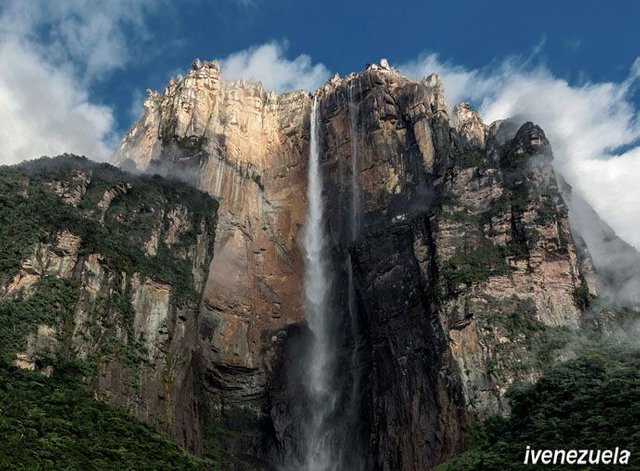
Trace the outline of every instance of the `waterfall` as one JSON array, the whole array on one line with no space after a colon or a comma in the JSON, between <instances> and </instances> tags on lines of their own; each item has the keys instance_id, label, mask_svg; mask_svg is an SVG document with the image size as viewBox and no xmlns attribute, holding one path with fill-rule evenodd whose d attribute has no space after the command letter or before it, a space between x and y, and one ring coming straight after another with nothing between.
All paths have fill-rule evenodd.
<instances>
[{"instance_id":1,"label":"waterfall","mask_svg":"<svg viewBox=\"0 0 640 471\"><path fill-rule=\"evenodd\" d=\"M357 322L355 292L352 261L348 252L343 252L348 284L348 306L342 303L347 299L336 300L334 265L331 261L336 252L331 248L323 197L323 178L320 163L320 113L318 99L314 97L310 119L310 136L307 197L308 205L303 237L305 259L304 286L305 315L311 334L303 361L304 414L301 418L302 430L300 453L295 464L288 466L290 470L323 471L362 470L360 458L361 451L358 424L359 415L358 400L360 378L356 371L358 363L357 342ZM347 238L345 247L353 243L359 234L360 192L358 180L357 108L354 95L354 84L348 88L349 117L351 129L351 186L348 204L343 206L348 226ZM345 348L345 339L353 338L351 355Z\"/></svg>"},{"instance_id":2,"label":"waterfall","mask_svg":"<svg viewBox=\"0 0 640 471\"><path fill-rule=\"evenodd\" d=\"M358 181L358 146L357 137L358 115L358 109L355 103L354 90L354 83L356 79L350 83L348 90L349 115L350 125L351 153L351 194L350 217L350 226L351 238L350 242L354 242L358 235L359 229L360 195Z\"/></svg>"},{"instance_id":3,"label":"waterfall","mask_svg":"<svg viewBox=\"0 0 640 471\"><path fill-rule=\"evenodd\" d=\"M359 208L360 204L358 180L358 154L357 131L357 121L358 119L354 96L354 82L349 83L348 94L348 100L350 129L351 151L351 192L350 215L349 223L350 229L350 243L354 242L358 235L359 229ZM353 276L353 268L350 254L348 257L348 282L349 312L355 332L355 290Z\"/></svg>"},{"instance_id":4,"label":"waterfall","mask_svg":"<svg viewBox=\"0 0 640 471\"><path fill-rule=\"evenodd\" d=\"M350 425L348 429L353 445L346 456L351 469L355 471L362 469L361 452L359 448L360 440L358 433L359 414L358 405L361 378L358 372L358 321L353 266L353 261L350 253L347 253L348 310L350 317L353 343L350 361L351 365L351 391L349 401L349 415ZM348 102L351 146L351 180L350 184L351 196L349 211L349 245L353 244L359 235L360 225L360 191L358 179L359 172L358 151L358 109L356 105L354 89L356 78L349 84L348 93Z\"/></svg>"},{"instance_id":5,"label":"waterfall","mask_svg":"<svg viewBox=\"0 0 640 471\"><path fill-rule=\"evenodd\" d=\"M311 115L311 131L308 170L308 207L304 235L305 263L304 286L306 317L310 329L313 334L309 350L307 375L305 379L310 408L304 432L305 456L303 466L307 471L332 471L338 469L333 428L329 423L335 409L338 396L338 392L332 383L332 369L335 358L335 347L332 343L329 295L331 286L328 263L329 254L327 236L324 221L324 208L322 194L323 184L320 166L319 123L318 99L314 97Z\"/></svg>"}]
</instances>

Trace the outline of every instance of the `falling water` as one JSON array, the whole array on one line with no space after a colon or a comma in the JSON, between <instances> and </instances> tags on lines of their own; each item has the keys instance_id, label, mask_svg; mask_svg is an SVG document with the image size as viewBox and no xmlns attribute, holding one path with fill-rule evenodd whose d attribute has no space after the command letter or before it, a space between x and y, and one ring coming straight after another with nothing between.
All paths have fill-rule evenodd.
<instances>
[{"instance_id":1,"label":"falling water","mask_svg":"<svg viewBox=\"0 0 640 471\"><path fill-rule=\"evenodd\" d=\"M349 415L350 425L348 429L353 446L343 454L343 462L348 462L351 469L355 471L363 468L360 458L361 452L359 448L360 441L357 433L359 416L358 409L358 402L361 377L358 373L358 330L356 298L352 257L350 252L347 256L348 304L353 342L350 361L351 365L351 392L349 402ZM351 195L349 224L350 234L349 245L353 244L358 236L360 228L360 190L358 180L359 165L358 158L358 110L355 100L355 86L357 82L353 80L349 85L348 92L348 100L350 131L351 151Z\"/></svg>"},{"instance_id":2,"label":"falling water","mask_svg":"<svg viewBox=\"0 0 640 471\"><path fill-rule=\"evenodd\" d=\"M357 121L358 119L354 96L354 80L349 84L348 93L348 99L350 126L351 156L351 193L350 216L350 243L354 242L358 235L359 229L359 209L360 203L358 181L358 154L357 131ZM350 255L349 257L348 279L349 297L349 310L352 320L355 320L355 292L353 280L353 269Z\"/></svg>"},{"instance_id":3,"label":"falling water","mask_svg":"<svg viewBox=\"0 0 640 471\"><path fill-rule=\"evenodd\" d=\"M310 347L306 385L310 406L310 414L305 429L305 456L304 469L311 471L330 471L338 469L335 447L332 438L332 427L328 423L335 409L338 393L332 384L332 365L335 347L331 342L329 308L330 280L327 262L329 254L327 248L328 244L324 221L322 193L323 184L319 161L319 115L317 98L314 98L311 116L311 133L308 169L308 208L304 232L305 264L304 290L305 296L306 319L313 336Z\"/></svg>"}]
</instances>

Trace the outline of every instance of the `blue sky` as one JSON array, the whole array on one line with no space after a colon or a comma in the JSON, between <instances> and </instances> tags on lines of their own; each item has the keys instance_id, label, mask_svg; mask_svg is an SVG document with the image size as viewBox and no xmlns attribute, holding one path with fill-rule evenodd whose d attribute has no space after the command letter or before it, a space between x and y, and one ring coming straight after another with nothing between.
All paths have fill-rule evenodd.
<instances>
[{"instance_id":1,"label":"blue sky","mask_svg":"<svg viewBox=\"0 0 640 471\"><path fill-rule=\"evenodd\" d=\"M308 2L292 0L221 0L214 2L194 0L166 4L157 9L151 8L147 21L148 34L135 54L137 58L96 86L96 94L102 101L116 106L119 127L126 126L132 90L161 89L170 75L186 68L194 57L205 59L225 57L236 51L273 41L287 44L286 55L291 58L305 53L331 71L345 74L362 69L364 64L386 56L395 64L405 63L424 53L438 53L442 59L473 69L488 67L506 57L528 55L539 50L537 61L542 62L556 75L575 83L587 81L619 81L628 75L631 65L640 52L640 34L637 29L640 18L640 2L620 0L614 2L575 0L525 2L519 1L419 1L393 2L377 0Z\"/></svg>"},{"instance_id":2,"label":"blue sky","mask_svg":"<svg viewBox=\"0 0 640 471\"><path fill-rule=\"evenodd\" d=\"M2 0L0 7L0 112L4 118L0 130L0 163L11 163L45 154L54 155L67 151L107 160L124 132L141 111L145 88L162 90L170 77L186 70L194 58L222 60L222 74L228 77L261 80L266 88L281 91L295 88L314 89L336 71L342 75L363 69L364 64L384 57L407 75L418 77L437 71L442 77L449 104L470 100L487 122L516 115L542 125L554 147L556 168L595 208L623 238L640 248L640 96L638 92L640 79L640 2L635 0L597 1L562 0L529 2L504 0L393 2L375 0L307 2L287 0Z\"/></svg>"}]
</instances>

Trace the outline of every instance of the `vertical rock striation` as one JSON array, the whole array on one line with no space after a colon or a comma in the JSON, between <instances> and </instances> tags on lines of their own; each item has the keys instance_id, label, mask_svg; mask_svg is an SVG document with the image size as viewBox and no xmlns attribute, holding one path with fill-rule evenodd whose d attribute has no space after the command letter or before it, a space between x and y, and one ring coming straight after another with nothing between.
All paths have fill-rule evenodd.
<instances>
[{"instance_id":1,"label":"vertical rock striation","mask_svg":"<svg viewBox=\"0 0 640 471\"><path fill-rule=\"evenodd\" d=\"M264 91L260 84L226 81L221 77L218 63L195 61L186 76L171 80L162 94L150 93L145 103L145 113L126 135L115 157L124 166L135 164L138 169L150 172L177 174L218 199L220 206L215 252L205 290L200 332L201 359L211 412L225 427L242 429L248 434L244 442L251 441L250 453L260 454L263 440L261 434L270 359L286 337L286 328L304 317L302 284L303 266L297 238L305 217L306 159L308 147L310 99L306 93L298 92L281 95ZM240 423L226 423L226 417L246 416Z\"/></svg>"}]
</instances>

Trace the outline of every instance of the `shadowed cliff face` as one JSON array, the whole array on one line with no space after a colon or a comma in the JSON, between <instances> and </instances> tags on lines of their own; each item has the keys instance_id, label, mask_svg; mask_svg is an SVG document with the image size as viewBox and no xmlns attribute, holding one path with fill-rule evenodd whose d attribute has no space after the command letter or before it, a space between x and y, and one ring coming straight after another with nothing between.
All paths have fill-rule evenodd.
<instances>
[{"instance_id":1,"label":"shadowed cliff face","mask_svg":"<svg viewBox=\"0 0 640 471\"><path fill-rule=\"evenodd\" d=\"M383 64L341 79L336 77L318 91L320 164L322 174L332 288L330 315L337 353L332 383L339 391L334 419L344 438L343 467L370 469L427 469L464 448L463 435L470 420L509 411L503 394L516 380L535 381L544 365L563 357L563 348L598 287L589 254L576 248L569 227L568 212L553 170L551 148L542 130L530 122L514 130L508 121L486 126L467 104L448 109L437 76L411 81ZM305 346L310 334L302 318L302 261L298 241L306 210L306 169L309 146L310 96L301 92L276 96L257 85L222 80L217 64L196 62L186 77L172 80L162 95L151 93L143 116L129 131L116 155L122 166L134 163L139 170L176 174L221 200L215 254L207 280L199 328L200 358L211 416L240 433L228 439L229 446L281 465L299 458L300 419L308 415L303 390Z\"/></svg>"},{"instance_id":2,"label":"shadowed cliff face","mask_svg":"<svg viewBox=\"0 0 640 471\"><path fill-rule=\"evenodd\" d=\"M499 123L488 129L468 106L460 105L449 114L436 76L417 83L380 68L330 83L321 92L325 172L332 185L326 196L328 223L335 245L336 287L345 286L347 249L354 262L358 305L357 360L359 383L359 421L363 436L372 436L365 445L368 469L425 469L458 451L463 445L462 436L469 419L507 411L504 393L515 380L535 380L542 365L560 355L557 346L544 344L547 338L564 335L577 326L583 309L578 294L589 292L578 259L568 226L567 210L557 188L550 147L541 129L529 123L514 132ZM349 223L346 208L352 197L349 160L354 158L350 138L356 137L358 182L362 204L360 235L353 244L348 242ZM356 90L357 123L349 113L349 90Z\"/></svg>"}]
</instances>

